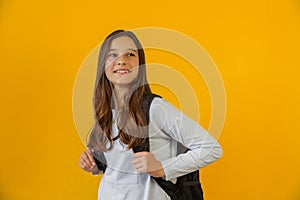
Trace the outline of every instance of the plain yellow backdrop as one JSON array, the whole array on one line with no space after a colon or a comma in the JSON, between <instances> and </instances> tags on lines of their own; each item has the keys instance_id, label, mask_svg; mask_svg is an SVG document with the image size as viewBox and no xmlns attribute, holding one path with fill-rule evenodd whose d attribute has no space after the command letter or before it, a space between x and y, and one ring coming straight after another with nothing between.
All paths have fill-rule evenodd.
<instances>
[{"instance_id":1,"label":"plain yellow backdrop","mask_svg":"<svg viewBox=\"0 0 300 200\"><path fill-rule=\"evenodd\" d=\"M300 3L296 0L278 1L256 0L249 2L233 0L225 1L159 1L155 0L147 2L137 1L73 1L1 0L0 5L0 52L1 130L0 147L1 151L0 180L0 199L7 200L35 199L40 200L54 199L59 200L81 200L96 199L98 185L101 177L94 177L82 171L77 165L79 156L84 147L75 128L72 111L72 91L77 72L82 62L92 49L98 45L109 32L119 28L128 29L143 27L162 27L176 30L193 38L206 49L217 65L224 81L227 98L227 111L225 125L219 141L223 147L224 155L219 161L200 171L206 200L300 200L300 135L299 87L300 47ZM209 120L209 112L199 121L207 128ZM168 96L168 92L161 89L162 93ZM210 112L209 108L202 108Z\"/></svg>"}]
</instances>

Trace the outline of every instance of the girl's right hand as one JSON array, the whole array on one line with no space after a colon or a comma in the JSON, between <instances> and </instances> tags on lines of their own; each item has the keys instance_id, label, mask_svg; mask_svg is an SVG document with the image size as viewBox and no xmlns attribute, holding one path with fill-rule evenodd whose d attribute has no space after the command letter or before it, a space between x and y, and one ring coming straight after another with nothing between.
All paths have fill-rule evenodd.
<instances>
[{"instance_id":1,"label":"girl's right hand","mask_svg":"<svg viewBox=\"0 0 300 200\"><path fill-rule=\"evenodd\" d=\"M94 174L98 174L100 171L97 166L93 157L90 151L89 150L85 150L81 155L78 163L81 168L87 172L92 172Z\"/></svg>"}]
</instances>

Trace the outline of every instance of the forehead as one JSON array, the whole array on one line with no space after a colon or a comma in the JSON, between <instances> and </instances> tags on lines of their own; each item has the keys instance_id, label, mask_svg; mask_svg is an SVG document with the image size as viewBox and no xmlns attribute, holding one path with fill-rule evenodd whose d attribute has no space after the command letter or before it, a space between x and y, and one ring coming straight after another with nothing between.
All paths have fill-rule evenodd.
<instances>
[{"instance_id":1,"label":"forehead","mask_svg":"<svg viewBox=\"0 0 300 200\"><path fill-rule=\"evenodd\" d=\"M137 49L137 47L134 42L130 37L126 36L123 36L119 37L113 40L110 46L110 49L122 50L133 49Z\"/></svg>"}]
</instances>

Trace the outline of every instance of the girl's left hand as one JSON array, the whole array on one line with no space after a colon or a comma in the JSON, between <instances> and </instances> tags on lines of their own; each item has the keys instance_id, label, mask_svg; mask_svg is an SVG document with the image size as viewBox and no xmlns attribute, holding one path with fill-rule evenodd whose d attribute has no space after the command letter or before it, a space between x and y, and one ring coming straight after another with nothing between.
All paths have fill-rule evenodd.
<instances>
[{"instance_id":1,"label":"girl's left hand","mask_svg":"<svg viewBox=\"0 0 300 200\"><path fill-rule=\"evenodd\" d=\"M158 177L164 177L165 175L161 162L157 160L156 159L153 153L144 151L145 152L139 152L134 154L134 158L133 163L138 172L145 173L147 173L152 176L157 178Z\"/></svg>"}]
</instances>

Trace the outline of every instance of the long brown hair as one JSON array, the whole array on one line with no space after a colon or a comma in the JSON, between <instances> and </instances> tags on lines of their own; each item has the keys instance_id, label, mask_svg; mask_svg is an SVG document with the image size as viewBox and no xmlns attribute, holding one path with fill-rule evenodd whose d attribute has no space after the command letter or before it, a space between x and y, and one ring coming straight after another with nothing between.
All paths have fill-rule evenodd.
<instances>
[{"instance_id":1,"label":"long brown hair","mask_svg":"<svg viewBox=\"0 0 300 200\"><path fill-rule=\"evenodd\" d=\"M113 117L112 110L114 107L113 94L114 86L108 79L105 73L105 64L112 41L117 38L123 36L131 37L138 49L139 67L138 77L130 84L131 91L124 99L124 106L117 118L118 132L118 137L122 143L128 145L129 149L144 142L145 130L140 128L146 126L146 120L141 107L141 103L143 95L151 92L146 76L145 59L144 51L141 44L135 35L131 31L117 30L108 35L102 44L100 50L98 61L96 80L94 90L94 96L93 98L95 123L90 133L88 144L88 148L99 152L110 150L113 146L113 141L117 138L112 138L112 131Z\"/></svg>"}]
</instances>

